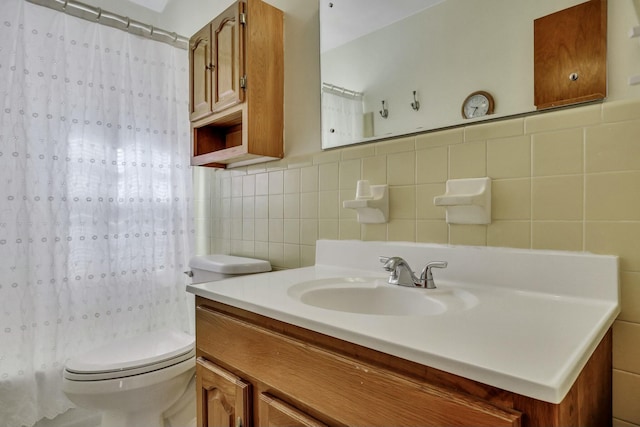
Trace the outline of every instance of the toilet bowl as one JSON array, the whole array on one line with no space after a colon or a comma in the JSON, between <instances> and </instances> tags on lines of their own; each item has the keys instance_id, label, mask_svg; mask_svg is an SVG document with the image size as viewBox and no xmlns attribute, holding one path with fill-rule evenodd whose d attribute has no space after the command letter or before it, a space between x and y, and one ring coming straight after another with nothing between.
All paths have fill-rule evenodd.
<instances>
[{"instance_id":1,"label":"toilet bowl","mask_svg":"<svg viewBox=\"0 0 640 427\"><path fill-rule=\"evenodd\" d=\"M184 412L192 412L195 423L195 389L192 381L195 371L195 340L193 336L171 329L161 329L110 343L73 358L66 363L63 375L63 391L71 401L79 407L97 410L102 413L101 427L160 427L165 425L165 415L182 412L179 418L184 419ZM219 280L239 275L270 271L272 266L266 261L223 255L208 255L192 258L190 265L192 270L189 274L195 283ZM185 402L192 402L191 408Z\"/></svg>"},{"instance_id":2,"label":"toilet bowl","mask_svg":"<svg viewBox=\"0 0 640 427\"><path fill-rule=\"evenodd\" d=\"M194 337L178 331L162 329L107 344L76 357L68 361L63 372L63 390L69 399L79 407L102 411L102 427L155 426L163 426L162 413L183 395L195 371L195 356Z\"/></svg>"}]
</instances>

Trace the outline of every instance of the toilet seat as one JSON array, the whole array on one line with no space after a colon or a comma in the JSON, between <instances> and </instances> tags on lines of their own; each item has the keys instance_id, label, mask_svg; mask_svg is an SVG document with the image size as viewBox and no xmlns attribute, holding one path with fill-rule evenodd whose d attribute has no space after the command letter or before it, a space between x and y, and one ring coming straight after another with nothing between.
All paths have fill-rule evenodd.
<instances>
[{"instance_id":1,"label":"toilet seat","mask_svg":"<svg viewBox=\"0 0 640 427\"><path fill-rule=\"evenodd\" d=\"M111 343L92 350L68 361L64 370L64 378L74 381L91 381L115 379L148 373L172 366L195 357L195 338L182 332L165 329L146 333L130 338Z\"/></svg>"}]
</instances>

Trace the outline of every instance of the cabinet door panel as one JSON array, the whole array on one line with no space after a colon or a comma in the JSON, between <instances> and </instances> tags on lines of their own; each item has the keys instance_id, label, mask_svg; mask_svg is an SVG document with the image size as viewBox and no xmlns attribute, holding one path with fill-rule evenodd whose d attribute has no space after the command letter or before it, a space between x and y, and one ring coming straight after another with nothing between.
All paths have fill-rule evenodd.
<instances>
[{"instance_id":1,"label":"cabinet door panel","mask_svg":"<svg viewBox=\"0 0 640 427\"><path fill-rule=\"evenodd\" d=\"M213 112L220 111L228 107L242 102L244 95L243 90L240 86L240 78L244 72L243 49L243 28L239 21L244 3L238 1L213 21L213 59L215 67L213 74Z\"/></svg>"},{"instance_id":2,"label":"cabinet door panel","mask_svg":"<svg viewBox=\"0 0 640 427\"><path fill-rule=\"evenodd\" d=\"M607 93L607 72L606 67L607 45L607 0L592 0L535 20L534 25L534 102L538 109L554 107L605 98Z\"/></svg>"},{"instance_id":3,"label":"cabinet door panel","mask_svg":"<svg viewBox=\"0 0 640 427\"><path fill-rule=\"evenodd\" d=\"M228 400L226 395L218 389L216 388L206 393L207 403L207 421L206 425L211 426L233 426L234 410L233 404Z\"/></svg>"},{"instance_id":4,"label":"cabinet door panel","mask_svg":"<svg viewBox=\"0 0 640 427\"><path fill-rule=\"evenodd\" d=\"M190 104L190 119L194 120L212 113L211 86L211 67L212 63L211 52L211 28L208 24L191 38L190 45Z\"/></svg>"},{"instance_id":5,"label":"cabinet door panel","mask_svg":"<svg viewBox=\"0 0 640 427\"><path fill-rule=\"evenodd\" d=\"M250 385L239 378L218 366L202 358L198 358L196 366L197 394L197 427L218 427L225 426L232 427L249 425L250 418Z\"/></svg>"},{"instance_id":6,"label":"cabinet door panel","mask_svg":"<svg viewBox=\"0 0 640 427\"><path fill-rule=\"evenodd\" d=\"M261 425L272 427L288 427L292 426L315 427L326 427L326 424L322 423L314 418L268 394L261 393L259 403L259 420Z\"/></svg>"}]
</instances>

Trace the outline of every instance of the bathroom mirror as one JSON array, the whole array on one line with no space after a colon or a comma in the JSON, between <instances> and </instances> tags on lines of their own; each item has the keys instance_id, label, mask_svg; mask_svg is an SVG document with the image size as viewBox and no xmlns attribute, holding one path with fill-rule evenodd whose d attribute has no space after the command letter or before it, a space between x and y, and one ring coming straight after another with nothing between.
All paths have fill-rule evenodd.
<instances>
[{"instance_id":1,"label":"bathroom mirror","mask_svg":"<svg viewBox=\"0 0 640 427\"><path fill-rule=\"evenodd\" d=\"M585 0L392 0L319 0L322 96L322 149L394 137L534 111L533 68L533 23L535 19L578 4ZM461 105L475 91L487 91L494 99L493 111L481 117L463 118Z\"/></svg>"}]
</instances>

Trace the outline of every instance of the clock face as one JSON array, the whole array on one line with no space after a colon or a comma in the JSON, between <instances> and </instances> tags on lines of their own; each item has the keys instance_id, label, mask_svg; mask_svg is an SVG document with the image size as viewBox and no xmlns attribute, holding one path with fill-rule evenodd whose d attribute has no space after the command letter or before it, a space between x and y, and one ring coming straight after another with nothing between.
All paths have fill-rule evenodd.
<instances>
[{"instance_id":1,"label":"clock face","mask_svg":"<svg viewBox=\"0 0 640 427\"><path fill-rule=\"evenodd\" d=\"M468 96L464 103L463 102L462 113L464 118L472 118L481 117L493 113L493 100L490 94L483 92L476 92Z\"/></svg>"}]
</instances>

